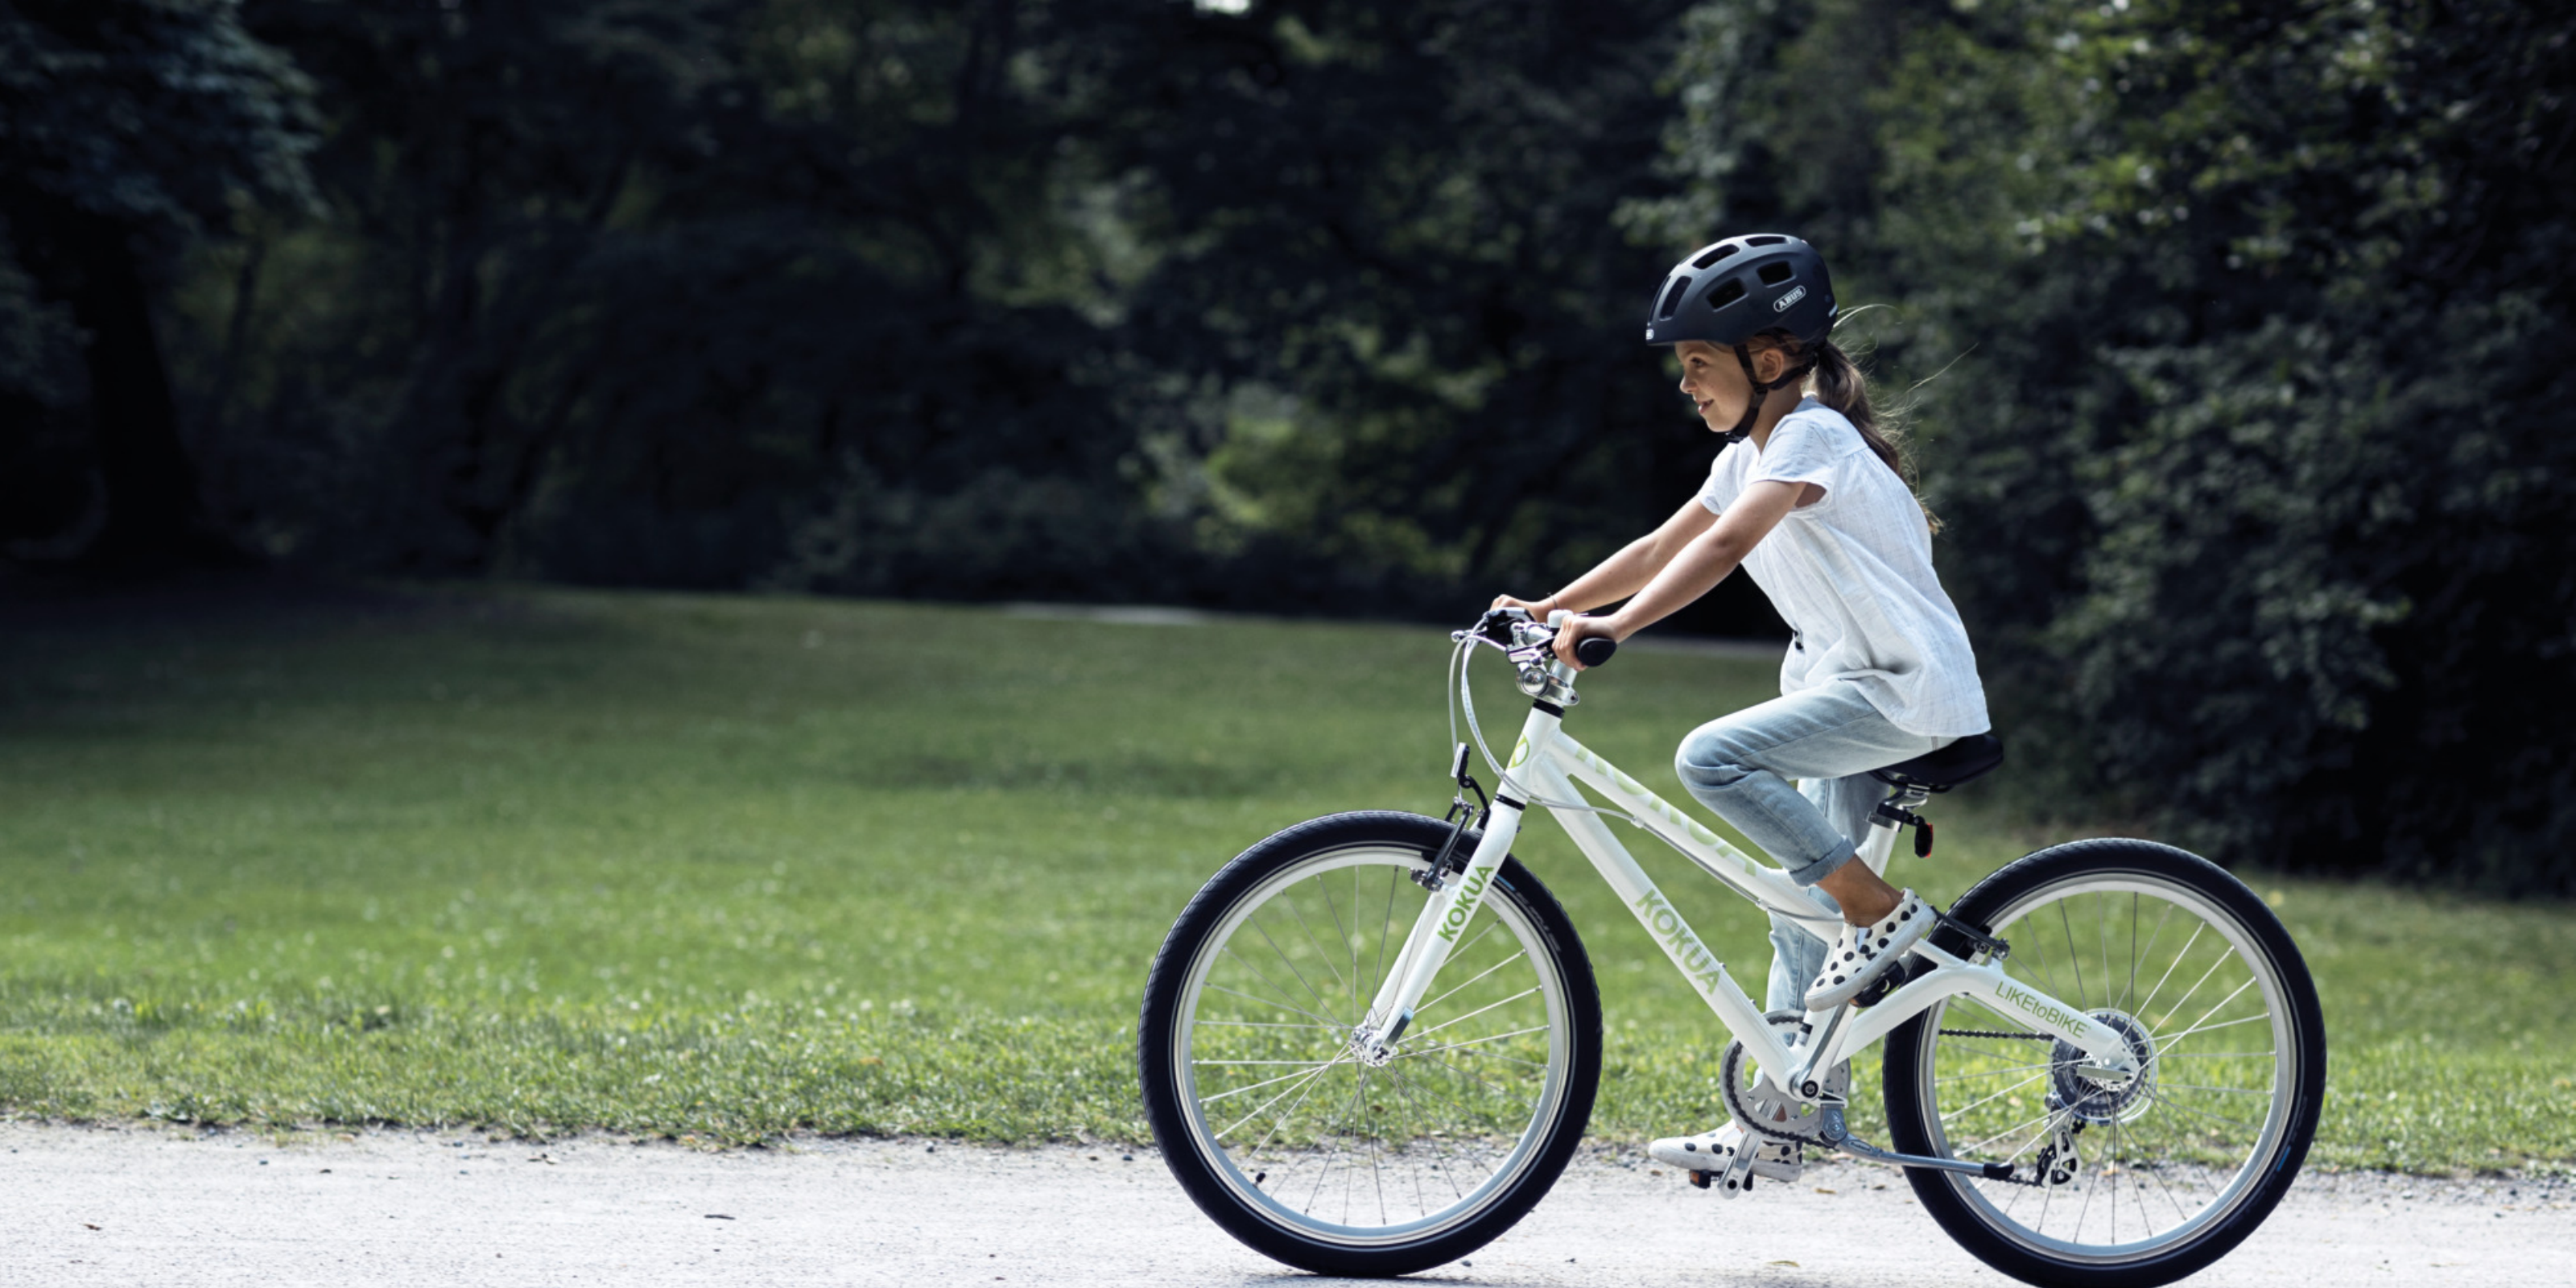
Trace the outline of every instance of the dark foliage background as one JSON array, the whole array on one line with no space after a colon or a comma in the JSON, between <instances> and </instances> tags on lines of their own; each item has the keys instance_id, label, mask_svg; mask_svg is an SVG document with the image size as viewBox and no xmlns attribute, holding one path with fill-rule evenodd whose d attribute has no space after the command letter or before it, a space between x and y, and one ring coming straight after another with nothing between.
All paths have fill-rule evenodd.
<instances>
[{"instance_id":1,"label":"dark foliage background","mask_svg":"<svg viewBox=\"0 0 2576 1288\"><path fill-rule=\"evenodd\" d=\"M2576 889L2569 652L2576 639L2568 262L2573 15L2506 1L1651 0L1612 6L1561 0L967 0L6 0L0 26L0 535L20 567L114 571L247 560L383 573L926 596L1120 599L1439 616L1505 588L1538 594L1684 501L1712 451L1634 335L1635 310L1674 255L1730 229L1797 230L1832 255L1882 379L1916 393L1920 453L1945 560L2032 791L2151 817L2225 859L2563 893ZM1729 585L1685 624L1730 634L1777 629L1756 595Z\"/></svg>"}]
</instances>

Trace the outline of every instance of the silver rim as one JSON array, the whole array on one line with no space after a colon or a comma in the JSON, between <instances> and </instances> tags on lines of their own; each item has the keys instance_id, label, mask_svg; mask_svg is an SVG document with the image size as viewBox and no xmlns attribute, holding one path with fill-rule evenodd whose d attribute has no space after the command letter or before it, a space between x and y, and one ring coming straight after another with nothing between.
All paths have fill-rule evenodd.
<instances>
[{"instance_id":1,"label":"silver rim","mask_svg":"<svg viewBox=\"0 0 2576 1288\"><path fill-rule=\"evenodd\" d=\"M1431 1237L1467 1221L1509 1193L1531 1166L1565 1096L1572 1054L1566 986L1558 963L1528 913L1511 897L1488 899L1427 994L1389 1062L1375 1068L1353 1057L1348 1042L1428 897L1409 877L1425 863L1413 848L1362 845L1308 856L1275 872L1238 901L1189 963L1171 1058L1193 1147L1243 1204L1278 1225L1317 1240L1348 1246L1382 1246Z\"/></svg>"},{"instance_id":2,"label":"silver rim","mask_svg":"<svg viewBox=\"0 0 2576 1288\"><path fill-rule=\"evenodd\" d=\"M2030 1250L2063 1260L2114 1264L2162 1254L2216 1229L2252 1195L2286 1136L2300 1070L2296 1022L2273 961L2246 927L2203 893L2174 881L2133 873L2085 875L2045 886L2002 908L1992 927L2012 944L2006 972L2071 1003L2126 1034L2147 1068L2136 1080L2097 1080L2078 1074L2072 1048L2038 1036L2013 1018L1963 995L1927 1013L1937 1031L1916 1090L1940 1151L1973 1161L2009 1161L2026 1180L2041 1154L2073 1122L2077 1164L2062 1169L2066 1183L2036 1187L1950 1175L1947 1179L1988 1227Z\"/></svg>"}]
</instances>

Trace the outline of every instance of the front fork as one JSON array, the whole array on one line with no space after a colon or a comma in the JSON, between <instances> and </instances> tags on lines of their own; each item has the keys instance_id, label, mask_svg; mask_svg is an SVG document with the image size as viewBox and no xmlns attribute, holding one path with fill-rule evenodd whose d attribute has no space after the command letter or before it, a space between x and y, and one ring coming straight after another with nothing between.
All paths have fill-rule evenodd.
<instances>
[{"instance_id":1,"label":"front fork","mask_svg":"<svg viewBox=\"0 0 2576 1288\"><path fill-rule=\"evenodd\" d=\"M1352 1053L1364 1063L1381 1066L1393 1058L1395 1046L1413 1019L1414 1010L1481 907L1507 857L1526 811L1507 771L1476 848L1457 875L1434 874L1437 881L1393 967L1383 979L1367 1013L1350 1038Z\"/></svg>"},{"instance_id":2,"label":"front fork","mask_svg":"<svg viewBox=\"0 0 2576 1288\"><path fill-rule=\"evenodd\" d=\"M1411 1023L1417 1006L1489 895L1526 815L1528 790L1519 779L1522 765L1540 762L1561 721L1561 711L1544 702L1533 707L1494 794L1479 841L1461 871L1431 873L1431 892L1393 967L1383 979L1367 1013L1351 1035L1350 1052L1364 1064L1383 1065L1393 1058L1395 1046Z\"/></svg>"}]
</instances>

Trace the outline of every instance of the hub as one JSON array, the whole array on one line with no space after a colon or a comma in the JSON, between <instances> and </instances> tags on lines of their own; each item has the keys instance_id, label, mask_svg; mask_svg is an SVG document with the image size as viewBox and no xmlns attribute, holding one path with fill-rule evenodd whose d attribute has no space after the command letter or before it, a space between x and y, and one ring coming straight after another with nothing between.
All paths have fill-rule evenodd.
<instances>
[{"instance_id":1,"label":"hub","mask_svg":"<svg viewBox=\"0 0 2576 1288\"><path fill-rule=\"evenodd\" d=\"M2151 1034L2140 1020L2124 1012L2109 1009L2092 1012L2090 1017L2115 1031L2127 1047L2137 1072L2129 1075L2110 1075L2089 1071L2092 1059L2076 1045L2061 1039L2054 1042L2051 1101L2085 1123L2102 1124L2131 1120L2144 1112L2154 1093L2157 1049Z\"/></svg>"},{"instance_id":2,"label":"hub","mask_svg":"<svg viewBox=\"0 0 2576 1288\"><path fill-rule=\"evenodd\" d=\"M1412 1012L1406 1011L1382 1034L1376 1033L1370 1026L1364 1025L1353 1030L1349 1046L1350 1053L1362 1063L1371 1067L1384 1067L1396 1056L1396 1043L1413 1018Z\"/></svg>"}]
</instances>

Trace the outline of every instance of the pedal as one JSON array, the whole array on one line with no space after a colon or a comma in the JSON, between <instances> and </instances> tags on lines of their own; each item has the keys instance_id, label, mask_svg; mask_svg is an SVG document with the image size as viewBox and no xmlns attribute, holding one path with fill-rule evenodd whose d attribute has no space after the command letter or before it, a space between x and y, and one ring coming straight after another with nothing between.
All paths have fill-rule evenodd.
<instances>
[{"instance_id":1,"label":"pedal","mask_svg":"<svg viewBox=\"0 0 2576 1288\"><path fill-rule=\"evenodd\" d=\"M1857 1010L1865 1010L1883 1000L1890 994L1937 969L1936 964L1927 958L1909 953L1904 960L1891 967L1852 998L1849 1005Z\"/></svg>"},{"instance_id":2,"label":"pedal","mask_svg":"<svg viewBox=\"0 0 2576 1288\"><path fill-rule=\"evenodd\" d=\"M1705 1190L1711 1187L1711 1173L1704 1170L1694 1170L1687 1173L1688 1180L1694 1187Z\"/></svg>"}]
</instances>

